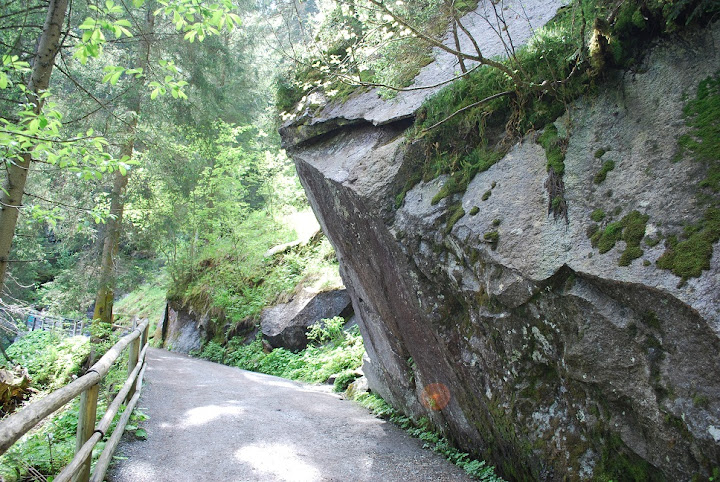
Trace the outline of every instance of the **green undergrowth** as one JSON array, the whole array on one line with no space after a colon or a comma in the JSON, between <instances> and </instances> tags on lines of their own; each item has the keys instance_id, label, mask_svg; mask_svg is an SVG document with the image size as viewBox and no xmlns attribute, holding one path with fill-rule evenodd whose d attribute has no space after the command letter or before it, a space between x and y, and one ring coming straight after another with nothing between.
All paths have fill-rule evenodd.
<instances>
[{"instance_id":1,"label":"green undergrowth","mask_svg":"<svg viewBox=\"0 0 720 482\"><path fill-rule=\"evenodd\" d=\"M368 393L362 393L355 396L354 400L381 418L387 419L406 431L412 436L424 441L424 448L428 448L441 455L462 469L473 479L490 482L501 482L505 480L496 475L494 467L490 466L484 461L473 459L469 453L461 451L452 446L450 442L436 431L429 419L423 417L416 421L398 412L377 395Z\"/></svg>"},{"instance_id":2,"label":"green undergrowth","mask_svg":"<svg viewBox=\"0 0 720 482\"><path fill-rule=\"evenodd\" d=\"M336 379L336 388L341 391L347 388L349 373L358 369L362 364L364 349L362 338L356 326L347 331L342 329L345 320L339 316L332 319L322 320L308 329L309 347L297 353L279 347L268 352L264 347L261 333L247 345L242 337L235 337L224 345L210 340L197 355L208 360L248 370L310 383L324 383L333 375L344 375Z\"/></svg>"},{"instance_id":3,"label":"green undergrowth","mask_svg":"<svg viewBox=\"0 0 720 482\"><path fill-rule=\"evenodd\" d=\"M208 313L215 324L211 328L211 338L225 333L224 327L228 322L232 331L252 330L262 309L277 303L287 301L300 286L311 286L319 291L337 288L341 286L335 253L328 240L322 235L317 235L306 244L302 244L269 256L265 256L269 249L296 240L296 235L285 223L262 212L256 212L238 227L239 234L234 244L222 239L207 246L194 262L187 262L171 272L172 280L167 298L193 307L195 311Z\"/></svg>"},{"instance_id":4,"label":"green undergrowth","mask_svg":"<svg viewBox=\"0 0 720 482\"><path fill-rule=\"evenodd\" d=\"M701 276L703 270L709 270L714 246L720 239L720 156L720 72L700 82L695 97L687 101L684 112L689 131L678 139L679 149L678 160L687 157L696 162L703 163L706 168L705 178L699 183L700 190L697 197L699 202L707 205L703 217L696 223L686 226L681 236L671 235L666 240L666 250L656 263L659 268L670 270L681 279L681 284L685 283L688 278Z\"/></svg>"},{"instance_id":5,"label":"green undergrowth","mask_svg":"<svg viewBox=\"0 0 720 482\"><path fill-rule=\"evenodd\" d=\"M51 331L32 331L15 342L7 350L8 356L16 363L26 368L31 379L33 388L41 390L54 390L67 384L73 376L78 374L83 364L89 355L91 346L88 338L81 336L65 337L59 333ZM10 364L3 360L6 366Z\"/></svg>"},{"instance_id":6,"label":"green undergrowth","mask_svg":"<svg viewBox=\"0 0 720 482\"><path fill-rule=\"evenodd\" d=\"M71 461L74 455L79 405L78 397L56 413L51 416L9 448L0 458L0 480L11 482L30 480L49 480ZM28 402L41 398L46 394L67 384L76 376L80 376L91 348L89 339L84 337L64 337L58 333L46 331L34 331L22 337L8 348L7 352L14 362L26 368L31 379L31 387L37 391ZM98 402L97 421L101 419L107 407L122 386L127 375L127 355L120 357L102 381ZM108 349L107 343L116 341L116 336L96 348L99 355ZM100 442L93 451L93 459L97 458L104 447L104 442ZM115 428L116 418L110 429Z\"/></svg>"}]
</instances>

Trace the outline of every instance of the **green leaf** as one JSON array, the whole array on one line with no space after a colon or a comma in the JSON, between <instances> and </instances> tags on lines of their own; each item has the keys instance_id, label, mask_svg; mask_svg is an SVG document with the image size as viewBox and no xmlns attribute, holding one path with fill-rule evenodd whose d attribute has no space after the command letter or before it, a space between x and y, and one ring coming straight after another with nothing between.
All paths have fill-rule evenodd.
<instances>
[{"instance_id":1,"label":"green leaf","mask_svg":"<svg viewBox=\"0 0 720 482\"><path fill-rule=\"evenodd\" d=\"M145 440L147 439L147 432L143 429L137 429L139 430L135 431L135 436L140 439Z\"/></svg>"},{"instance_id":2,"label":"green leaf","mask_svg":"<svg viewBox=\"0 0 720 482\"><path fill-rule=\"evenodd\" d=\"M1 72L0 73L0 89L4 89L7 88L8 84L8 78L6 74Z\"/></svg>"},{"instance_id":3,"label":"green leaf","mask_svg":"<svg viewBox=\"0 0 720 482\"><path fill-rule=\"evenodd\" d=\"M126 167L122 164L119 164L118 167L118 169L122 176L126 176L127 175L127 171Z\"/></svg>"},{"instance_id":4,"label":"green leaf","mask_svg":"<svg viewBox=\"0 0 720 482\"><path fill-rule=\"evenodd\" d=\"M95 28L95 23L96 23L94 19L88 16L78 28L82 30L91 30Z\"/></svg>"},{"instance_id":5,"label":"green leaf","mask_svg":"<svg viewBox=\"0 0 720 482\"><path fill-rule=\"evenodd\" d=\"M151 93L151 100L153 100L159 95L160 91L160 89L159 88L155 88Z\"/></svg>"}]
</instances>

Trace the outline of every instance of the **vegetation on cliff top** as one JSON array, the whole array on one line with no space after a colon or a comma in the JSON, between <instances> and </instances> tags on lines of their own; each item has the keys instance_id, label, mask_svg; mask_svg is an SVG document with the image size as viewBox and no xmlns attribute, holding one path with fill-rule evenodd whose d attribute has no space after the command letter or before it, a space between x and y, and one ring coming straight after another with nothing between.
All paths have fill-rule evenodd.
<instances>
[{"instance_id":1,"label":"vegetation on cliff top","mask_svg":"<svg viewBox=\"0 0 720 482\"><path fill-rule=\"evenodd\" d=\"M528 44L500 62L519 73L519 78L511 78L502 70L488 66L472 72L429 98L417 113L414 137L421 143L424 159L417 168L423 173L411 181L428 180L442 174L451 176L437 198L463 191L476 173L488 168L497 158L501 157L516 138L534 130L544 130L537 140L544 148L548 159L550 210L556 217L566 213L561 180L564 169L564 141L553 123L565 110L568 103L582 95L590 93L609 68L625 68L636 63L649 39L708 21L720 8L711 2L683 0L667 2L636 0L619 4L595 0L574 1L561 10L553 20L537 31ZM615 164L608 160L594 180L600 184ZM411 187L408 182L398 200L398 205L404 193ZM685 143L689 149L694 145L686 138ZM478 159L477 151L486 153Z\"/></svg>"}]
</instances>

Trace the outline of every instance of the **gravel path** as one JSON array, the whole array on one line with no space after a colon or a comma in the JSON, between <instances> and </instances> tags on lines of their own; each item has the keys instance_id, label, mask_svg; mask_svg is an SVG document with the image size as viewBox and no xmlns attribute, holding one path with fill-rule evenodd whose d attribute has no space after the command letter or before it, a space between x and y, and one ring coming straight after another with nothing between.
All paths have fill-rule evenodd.
<instances>
[{"instance_id":1,"label":"gravel path","mask_svg":"<svg viewBox=\"0 0 720 482\"><path fill-rule=\"evenodd\" d=\"M107 480L132 482L189 481L463 481L470 480L462 471L434 453L421 447L423 443L391 424L376 418L354 402L343 400L323 387L309 386L279 378L246 371L151 348L148 353L149 362L139 406L151 419L141 424L148 434L147 440L131 440L127 433L116 454L129 458L116 463Z\"/></svg>"}]
</instances>

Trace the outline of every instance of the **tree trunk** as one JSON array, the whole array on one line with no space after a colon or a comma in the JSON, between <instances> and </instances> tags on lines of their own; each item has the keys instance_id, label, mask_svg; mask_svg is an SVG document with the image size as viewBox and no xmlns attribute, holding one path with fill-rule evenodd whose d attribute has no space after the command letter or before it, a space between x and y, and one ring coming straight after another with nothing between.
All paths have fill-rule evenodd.
<instances>
[{"instance_id":1,"label":"tree trunk","mask_svg":"<svg viewBox=\"0 0 720 482\"><path fill-rule=\"evenodd\" d=\"M0 295L3 289L11 249L28 174L32 160L32 151L21 153L21 158L14 161L5 160L7 175L0 194ZM65 18L68 4L68 0L50 0L42 33L37 46L30 79L27 85L28 97L29 101L35 104L34 113L39 114L42 109L43 100L39 99L39 94L48 88L56 56L58 52L62 28Z\"/></svg>"},{"instance_id":2,"label":"tree trunk","mask_svg":"<svg viewBox=\"0 0 720 482\"><path fill-rule=\"evenodd\" d=\"M112 323L113 317L115 274L115 258L118 251L124 207L124 195L128 180L128 175L122 175L118 169L114 174L114 180L111 195L111 213L115 217L107 220L106 236L104 240L100 271L100 281L96 298L93 319L93 323ZM148 4L147 9L145 31L142 32L137 64L143 71L147 71L151 43L150 39L154 26L154 16L152 9ZM138 119L141 107L141 93L137 92L133 97L131 93L130 109L134 114L128 125L128 139L123 147L121 155L132 159Z\"/></svg>"},{"instance_id":3,"label":"tree trunk","mask_svg":"<svg viewBox=\"0 0 720 482\"><path fill-rule=\"evenodd\" d=\"M123 198L128 181L128 175L122 175L118 169L114 174L113 187L111 193L111 203L110 212L114 217L107 220L106 234L103 245L103 250L100 269L100 281L95 303L93 319L102 323L111 323L113 315L115 268L114 260L118 250L124 207L124 202ZM123 149L123 155L132 156L135 138L131 138Z\"/></svg>"}]
</instances>

